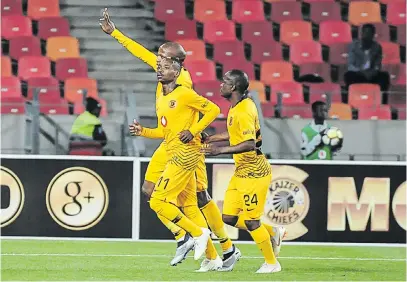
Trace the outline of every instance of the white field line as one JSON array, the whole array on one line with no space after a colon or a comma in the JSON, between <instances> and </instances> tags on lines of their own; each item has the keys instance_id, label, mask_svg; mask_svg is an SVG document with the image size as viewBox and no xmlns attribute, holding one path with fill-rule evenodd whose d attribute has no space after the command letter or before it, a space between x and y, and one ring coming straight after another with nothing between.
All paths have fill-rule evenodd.
<instances>
[{"instance_id":1,"label":"white field line","mask_svg":"<svg viewBox=\"0 0 407 282\"><path fill-rule=\"evenodd\" d=\"M17 256L22 257L26 256L31 257L41 256L56 257L135 257L158 258L169 258L173 256L168 255L164 255L134 254L85 254L63 253L2 253L1 256ZM281 259L304 260L330 260L353 261L401 261L405 262L407 259L395 258L375 258L343 257L298 257L282 256L278 258ZM242 259L261 259L264 257L258 256L243 256Z\"/></svg>"}]
</instances>

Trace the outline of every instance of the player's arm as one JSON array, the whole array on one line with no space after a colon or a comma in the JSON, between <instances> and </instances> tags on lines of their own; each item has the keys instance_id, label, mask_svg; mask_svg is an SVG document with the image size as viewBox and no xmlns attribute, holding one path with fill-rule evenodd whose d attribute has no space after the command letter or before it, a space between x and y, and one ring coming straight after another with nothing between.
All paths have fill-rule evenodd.
<instances>
[{"instance_id":1,"label":"player's arm","mask_svg":"<svg viewBox=\"0 0 407 282\"><path fill-rule=\"evenodd\" d=\"M301 141L302 139L301 146L301 153L303 157L306 157L312 154L318 147L322 142L322 136L321 134L317 134L312 140L308 140L308 138L304 131L302 131L301 136Z\"/></svg>"},{"instance_id":2,"label":"player's arm","mask_svg":"<svg viewBox=\"0 0 407 282\"><path fill-rule=\"evenodd\" d=\"M212 135L205 137L203 141L206 143L211 143L215 142L228 141L229 139L229 133L226 131L224 132Z\"/></svg>"},{"instance_id":3,"label":"player's arm","mask_svg":"<svg viewBox=\"0 0 407 282\"><path fill-rule=\"evenodd\" d=\"M164 134L162 128L158 122L158 127L156 128L148 128L141 126L135 119L131 125L129 125L129 131L132 136L140 136L153 139L160 139L164 138Z\"/></svg>"}]
</instances>

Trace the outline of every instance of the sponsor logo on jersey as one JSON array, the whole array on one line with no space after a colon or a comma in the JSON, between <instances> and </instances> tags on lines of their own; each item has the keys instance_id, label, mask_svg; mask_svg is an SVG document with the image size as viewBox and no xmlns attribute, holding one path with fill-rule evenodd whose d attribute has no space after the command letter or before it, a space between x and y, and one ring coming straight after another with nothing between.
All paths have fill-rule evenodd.
<instances>
[{"instance_id":1,"label":"sponsor logo on jersey","mask_svg":"<svg viewBox=\"0 0 407 282\"><path fill-rule=\"evenodd\" d=\"M169 107L171 108L175 108L176 106L176 101L175 100L171 100L169 103Z\"/></svg>"},{"instance_id":2,"label":"sponsor logo on jersey","mask_svg":"<svg viewBox=\"0 0 407 282\"><path fill-rule=\"evenodd\" d=\"M162 126L165 127L167 126L167 120L165 116L162 116L160 120Z\"/></svg>"}]
</instances>

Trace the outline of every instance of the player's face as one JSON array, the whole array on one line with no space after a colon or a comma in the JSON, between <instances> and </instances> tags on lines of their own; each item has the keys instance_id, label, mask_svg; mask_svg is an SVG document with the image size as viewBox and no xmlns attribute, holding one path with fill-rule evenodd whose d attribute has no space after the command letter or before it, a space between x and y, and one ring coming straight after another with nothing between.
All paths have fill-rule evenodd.
<instances>
[{"instance_id":1,"label":"player's face","mask_svg":"<svg viewBox=\"0 0 407 282\"><path fill-rule=\"evenodd\" d=\"M160 60L160 61L157 65L157 78L159 82L164 83L169 83L175 81L179 75L179 72L174 65L174 62L170 59L165 58Z\"/></svg>"},{"instance_id":2,"label":"player's face","mask_svg":"<svg viewBox=\"0 0 407 282\"><path fill-rule=\"evenodd\" d=\"M314 117L315 119L324 120L327 118L328 114L328 109L326 105L321 105L317 107L315 112L314 113Z\"/></svg>"},{"instance_id":3,"label":"player's face","mask_svg":"<svg viewBox=\"0 0 407 282\"><path fill-rule=\"evenodd\" d=\"M232 80L226 75L222 77L221 90L220 88L221 93L221 96L227 99L229 99L230 98L235 87Z\"/></svg>"}]
</instances>

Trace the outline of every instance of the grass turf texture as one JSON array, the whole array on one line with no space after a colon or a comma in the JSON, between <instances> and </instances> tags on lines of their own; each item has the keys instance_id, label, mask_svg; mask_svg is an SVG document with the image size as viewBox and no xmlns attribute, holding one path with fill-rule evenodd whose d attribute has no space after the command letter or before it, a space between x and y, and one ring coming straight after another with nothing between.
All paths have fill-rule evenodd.
<instances>
[{"instance_id":1,"label":"grass turf texture","mask_svg":"<svg viewBox=\"0 0 407 282\"><path fill-rule=\"evenodd\" d=\"M319 281L323 280L384 281L405 281L406 275L406 248L384 247L350 247L328 246L283 246L281 252L279 260L282 266L282 272L274 274L254 274L263 262L260 252L255 245L249 244L238 245L242 252L243 256L236 266L233 272L219 273L221 272L197 273L193 271L199 268L200 261L194 261L192 257L188 257L183 263L175 267L171 267L169 263L175 251L175 243L127 242L63 241L11 240L1 240L1 280L40 281L95 280L170 281L253 281L258 280Z\"/></svg>"}]
</instances>

